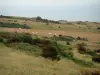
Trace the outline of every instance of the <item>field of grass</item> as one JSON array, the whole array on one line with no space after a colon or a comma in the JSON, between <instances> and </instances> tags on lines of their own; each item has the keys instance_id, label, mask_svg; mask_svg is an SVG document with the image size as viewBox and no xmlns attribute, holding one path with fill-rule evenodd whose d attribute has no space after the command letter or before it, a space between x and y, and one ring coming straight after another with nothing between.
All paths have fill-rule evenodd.
<instances>
[{"instance_id":1,"label":"field of grass","mask_svg":"<svg viewBox=\"0 0 100 75\"><path fill-rule=\"evenodd\" d=\"M25 24L29 26L33 29L37 29L50 30L58 30L71 31L85 32L100 32L100 30L97 30L97 27L100 27L100 24L90 23L92 22L85 24L87 25L75 24L77 23L69 24L61 24L49 23L49 25L46 24L46 23L34 21L28 20L12 19L2 18L0 18L0 22L4 22L13 23L18 24L16 23L21 24Z\"/></svg>"},{"instance_id":2,"label":"field of grass","mask_svg":"<svg viewBox=\"0 0 100 75\"><path fill-rule=\"evenodd\" d=\"M3 42L0 43L0 75L85 75L78 72L82 71L82 73L86 72L85 69L91 70L91 72L95 70L94 69L100 70L100 63L97 63L92 61L92 57L95 56L94 50L99 49L100 49L100 43L99 45L100 39L100 30L97 30L97 27L100 27L100 25L99 24L91 23L87 23L86 25L74 24L68 25L70 24L61 24L49 23L49 25L46 24L46 23L28 20L20 19L13 18L15 19L7 18L0 18L0 22L9 23L13 23L15 24L14 28L10 27L6 28L4 27L0 27L0 38L1 40L3 36ZM39 50L49 50L49 47L51 51L53 48L61 51L59 55L60 56L60 60L58 61L56 60L52 61L51 59L47 58L47 59L41 56L41 51ZM83 54L79 52L81 50L78 50L77 44L81 44L82 43L86 43L84 44L86 45L81 47L84 48L88 51L84 53ZM24 25L24 24L30 27L32 29L18 29L18 28L17 24ZM32 40L30 37L26 36L23 37L23 34L22 32L32 34ZM82 40L77 40L77 37L86 38L88 39L88 41ZM10 34L7 32L19 32L17 33L13 33L16 34L16 35ZM20 31L22 34L17 36ZM56 34L55 39L53 36ZM87 53L90 51L92 54ZM54 43L56 40L57 44ZM17 37L15 39L14 35L15 36ZM49 42L53 42L53 44L51 43ZM73 38L73 39L71 38L72 36ZM7 26L9 26L8 24ZM7 33L5 33L6 31ZM70 36L70 40L69 38ZM88 72L90 72L89 70ZM87 75L89 75L88 73ZM90 75L92 75L91 73ZM93 75L95 75L94 73ZM98 75L100 75L99 73ZM42 40L39 40L40 39Z\"/></svg>"},{"instance_id":3,"label":"field of grass","mask_svg":"<svg viewBox=\"0 0 100 75\"><path fill-rule=\"evenodd\" d=\"M36 57L29 55L26 54L26 53L14 50L14 49L6 47L5 45L0 43L0 75L77 75L79 70L82 69L86 68L82 66L77 64L70 60L66 59L64 59L64 58L59 61L52 61L48 59L44 59L43 57Z\"/></svg>"},{"instance_id":4,"label":"field of grass","mask_svg":"<svg viewBox=\"0 0 100 75\"><path fill-rule=\"evenodd\" d=\"M77 71L77 69L80 69L80 66L76 64L69 60L63 59L59 61L53 61L45 59L41 57L34 57L21 52L15 52L17 51L10 49L12 48L8 48L2 44L0 44L0 75L63 75L72 74L72 71L74 75Z\"/></svg>"}]
</instances>

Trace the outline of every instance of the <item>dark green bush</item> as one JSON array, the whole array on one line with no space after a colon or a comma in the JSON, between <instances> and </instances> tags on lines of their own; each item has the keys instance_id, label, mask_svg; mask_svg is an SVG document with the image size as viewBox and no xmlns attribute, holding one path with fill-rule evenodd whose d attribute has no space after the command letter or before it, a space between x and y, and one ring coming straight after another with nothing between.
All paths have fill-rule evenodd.
<instances>
[{"instance_id":1,"label":"dark green bush","mask_svg":"<svg viewBox=\"0 0 100 75\"><path fill-rule=\"evenodd\" d=\"M60 58L58 57L60 54L60 50L59 50L57 42L48 40L43 40L41 41L43 46L42 49L43 49L42 52L42 56L46 58L51 58L53 60L57 60L55 59L60 60Z\"/></svg>"},{"instance_id":2,"label":"dark green bush","mask_svg":"<svg viewBox=\"0 0 100 75\"><path fill-rule=\"evenodd\" d=\"M93 51L97 52L95 53L100 53L100 49L97 49Z\"/></svg>"},{"instance_id":3,"label":"dark green bush","mask_svg":"<svg viewBox=\"0 0 100 75\"><path fill-rule=\"evenodd\" d=\"M77 44L77 48L80 54L81 53L83 54L87 52L87 49L85 48L83 43L79 43L81 44Z\"/></svg>"},{"instance_id":4,"label":"dark green bush","mask_svg":"<svg viewBox=\"0 0 100 75\"><path fill-rule=\"evenodd\" d=\"M92 56L96 56L97 55L95 51L87 51L87 55L88 54Z\"/></svg>"},{"instance_id":5,"label":"dark green bush","mask_svg":"<svg viewBox=\"0 0 100 75\"><path fill-rule=\"evenodd\" d=\"M33 38L32 44L36 45L41 43L41 40L38 38L34 39Z\"/></svg>"},{"instance_id":6,"label":"dark green bush","mask_svg":"<svg viewBox=\"0 0 100 75\"><path fill-rule=\"evenodd\" d=\"M68 41L69 42L74 40L76 39L71 36L67 36L60 35L57 37L56 35L56 37L54 36L50 39L61 41Z\"/></svg>"},{"instance_id":7,"label":"dark green bush","mask_svg":"<svg viewBox=\"0 0 100 75\"><path fill-rule=\"evenodd\" d=\"M92 61L99 63L100 63L100 55L96 55L98 56L93 56L92 59Z\"/></svg>"},{"instance_id":8,"label":"dark green bush","mask_svg":"<svg viewBox=\"0 0 100 75\"><path fill-rule=\"evenodd\" d=\"M73 50L73 48L72 47L68 47L68 50Z\"/></svg>"},{"instance_id":9,"label":"dark green bush","mask_svg":"<svg viewBox=\"0 0 100 75\"><path fill-rule=\"evenodd\" d=\"M6 41L7 39L6 43L11 43L20 42L27 43L31 44L33 40L31 36L31 35L23 33L19 34L21 33L13 33L12 35L8 35L9 37L8 39L6 36Z\"/></svg>"},{"instance_id":10,"label":"dark green bush","mask_svg":"<svg viewBox=\"0 0 100 75\"><path fill-rule=\"evenodd\" d=\"M56 48L55 48L51 46L47 46L45 47L44 47L42 52L42 56L46 58L50 58L54 59L57 58L58 53L57 52Z\"/></svg>"},{"instance_id":11,"label":"dark green bush","mask_svg":"<svg viewBox=\"0 0 100 75\"><path fill-rule=\"evenodd\" d=\"M69 51L65 52L64 53L63 51L62 56L69 58L67 59L73 59L73 53Z\"/></svg>"},{"instance_id":12,"label":"dark green bush","mask_svg":"<svg viewBox=\"0 0 100 75\"><path fill-rule=\"evenodd\" d=\"M40 56L42 53L41 47L40 49L38 46L29 44L27 43L15 43L15 48L18 50L27 52L28 53L32 54L36 56ZM12 46L13 44L14 43L11 44ZM14 47L14 46L13 46L13 47Z\"/></svg>"},{"instance_id":13,"label":"dark green bush","mask_svg":"<svg viewBox=\"0 0 100 75\"><path fill-rule=\"evenodd\" d=\"M26 29L30 29L30 27L26 25L23 25L14 23L10 23L0 22L0 27L4 27L11 28L21 28Z\"/></svg>"},{"instance_id":14,"label":"dark green bush","mask_svg":"<svg viewBox=\"0 0 100 75\"><path fill-rule=\"evenodd\" d=\"M70 42L66 42L66 45L70 45Z\"/></svg>"},{"instance_id":15,"label":"dark green bush","mask_svg":"<svg viewBox=\"0 0 100 75\"><path fill-rule=\"evenodd\" d=\"M0 42L3 42L3 38L1 36L0 38Z\"/></svg>"},{"instance_id":16,"label":"dark green bush","mask_svg":"<svg viewBox=\"0 0 100 75\"><path fill-rule=\"evenodd\" d=\"M72 58L73 61L78 64L81 65L89 67L94 67L94 64L93 63L88 61L82 60L76 58Z\"/></svg>"}]
</instances>

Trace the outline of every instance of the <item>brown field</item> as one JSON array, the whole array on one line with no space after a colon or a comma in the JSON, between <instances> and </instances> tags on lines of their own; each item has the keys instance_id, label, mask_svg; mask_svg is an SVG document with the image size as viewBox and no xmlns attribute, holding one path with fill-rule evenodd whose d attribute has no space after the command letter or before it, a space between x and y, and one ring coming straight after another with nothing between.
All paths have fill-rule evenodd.
<instances>
[{"instance_id":1,"label":"brown field","mask_svg":"<svg viewBox=\"0 0 100 75\"><path fill-rule=\"evenodd\" d=\"M48 36L49 34L47 33L53 33L51 34L52 36L56 33L58 36L59 34L63 35L76 37L80 36L81 37L85 37L89 39L89 41L93 42L97 42L100 41L100 33L96 33L86 32L81 32L73 31L69 31L55 30L46 30L32 29L23 29L19 30L21 29L12 28L8 28L5 30L8 30L10 32L17 32L15 31L22 32L27 32L32 34L32 32L38 32L37 35L43 35Z\"/></svg>"}]
</instances>

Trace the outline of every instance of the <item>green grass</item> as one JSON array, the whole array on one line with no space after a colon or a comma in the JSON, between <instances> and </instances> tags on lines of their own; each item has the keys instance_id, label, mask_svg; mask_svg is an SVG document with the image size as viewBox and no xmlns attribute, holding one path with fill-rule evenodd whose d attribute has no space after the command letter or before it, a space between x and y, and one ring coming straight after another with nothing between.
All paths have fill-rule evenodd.
<instances>
[{"instance_id":1,"label":"green grass","mask_svg":"<svg viewBox=\"0 0 100 75\"><path fill-rule=\"evenodd\" d=\"M0 27L13 28L21 28L30 29L30 27L25 25L18 24L14 23L6 23L0 22Z\"/></svg>"}]
</instances>

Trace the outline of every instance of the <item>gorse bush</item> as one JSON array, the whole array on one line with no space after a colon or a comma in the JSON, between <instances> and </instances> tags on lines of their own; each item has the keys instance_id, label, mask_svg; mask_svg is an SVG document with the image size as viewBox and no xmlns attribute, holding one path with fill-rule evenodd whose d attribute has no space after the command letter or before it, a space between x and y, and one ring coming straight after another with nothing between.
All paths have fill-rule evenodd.
<instances>
[{"instance_id":1,"label":"gorse bush","mask_svg":"<svg viewBox=\"0 0 100 75\"><path fill-rule=\"evenodd\" d=\"M58 55L56 48L52 46L47 46L43 48L42 52L42 56L46 58L48 58L57 59L57 55Z\"/></svg>"},{"instance_id":2,"label":"gorse bush","mask_svg":"<svg viewBox=\"0 0 100 75\"><path fill-rule=\"evenodd\" d=\"M77 43L77 48L80 54L81 52L82 54L87 52L87 49L85 48L83 43L79 43L78 45Z\"/></svg>"}]
</instances>

